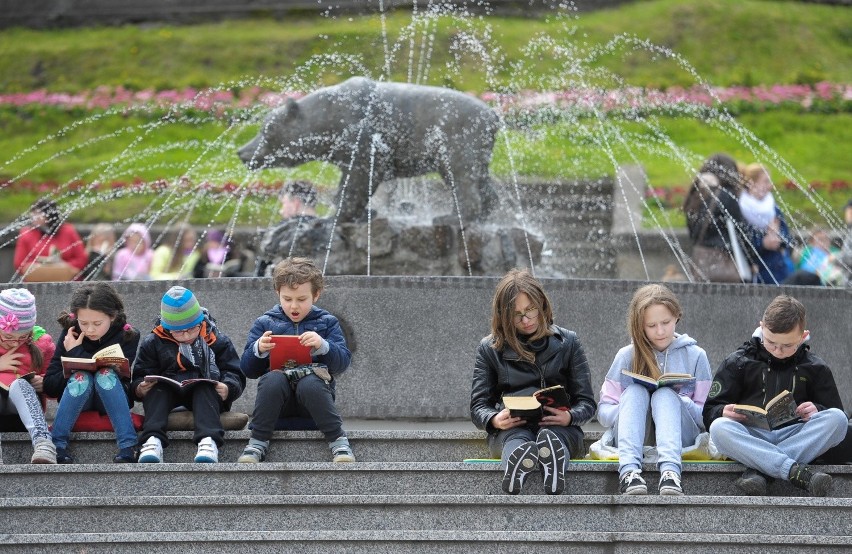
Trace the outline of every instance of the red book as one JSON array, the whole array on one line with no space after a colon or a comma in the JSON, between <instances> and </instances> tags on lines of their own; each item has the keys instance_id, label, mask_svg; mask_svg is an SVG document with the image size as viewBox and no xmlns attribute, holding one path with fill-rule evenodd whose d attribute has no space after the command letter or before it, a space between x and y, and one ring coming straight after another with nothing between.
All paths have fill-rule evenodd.
<instances>
[{"instance_id":1,"label":"red book","mask_svg":"<svg viewBox=\"0 0 852 554\"><path fill-rule=\"evenodd\" d=\"M287 369L303 365L308 365L312 363L311 350L309 346L302 345L299 341L299 337L295 335L271 335L274 346L270 353L269 359L270 363L270 370Z\"/></svg>"}]
</instances>

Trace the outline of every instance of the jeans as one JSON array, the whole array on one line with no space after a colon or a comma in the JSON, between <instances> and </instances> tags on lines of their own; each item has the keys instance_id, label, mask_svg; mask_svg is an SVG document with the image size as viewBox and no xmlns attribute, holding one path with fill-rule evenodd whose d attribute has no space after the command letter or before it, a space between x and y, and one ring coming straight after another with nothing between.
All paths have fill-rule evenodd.
<instances>
[{"instance_id":1,"label":"jeans","mask_svg":"<svg viewBox=\"0 0 852 554\"><path fill-rule=\"evenodd\" d=\"M102 369L93 374L79 371L72 374L60 399L52 430L53 441L57 448L67 449L71 431L82 411L96 409L106 412L113 427L119 448L127 448L136 445L136 434L131 418L128 400L124 389L116 373L110 369Z\"/></svg>"},{"instance_id":2,"label":"jeans","mask_svg":"<svg viewBox=\"0 0 852 554\"><path fill-rule=\"evenodd\" d=\"M40 400L37 394L30 383L24 379L16 379L10 386L7 398L0 397L0 413L7 414L17 413L23 424L30 434L33 445L41 441L50 440L50 435Z\"/></svg>"},{"instance_id":3,"label":"jeans","mask_svg":"<svg viewBox=\"0 0 852 554\"><path fill-rule=\"evenodd\" d=\"M848 420L844 412L834 407L813 414L807 422L799 423L775 430L764 430L746 426L729 418L719 417L710 426L711 439L720 453L762 473L775 478L788 479L790 470L795 463L807 464L832 447L840 443L845 437L848 426Z\"/></svg>"},{"instance_id":4,"label":"jeans","mask_svg":"<svg viewBox=\"0 0 852 554\"><path fill-rule=\"evenodd\" d=\"M317 429L323 433L326 441L331 442L344 435L342 420L335 405L335 392L333 387L315 375L311 374L299 379L294 390L282 371L271 371L259 378L252 420L252 438L266 442L272 437L278 417L297 416L308 416L316 423Z\"/></svg>"},{"instance_id":5,"label":"jeans","mask_svg":"<svg viewBox=\"0 0 852 554\"><path fill-rule=\"evenodd\" d=\"M578 426L563 426L555 425L553 426L522 426L500 431L495 434L489 434L488 441L489 449L492 456L500 455L502 467L505 469L510 454L518 447L526 442L535 440L539 430L545 428L554 432L560 439L566 449L566 461L583 453L583 432Z\"/></svg>"},{"instance_id":6,"label":"jeans","mask_svg":"<svg viewBox=\"0 0 852 554\"><path fill-rule=\"evenodd\" d=\"M623 476L628 471L641 469L645 438L649 412L654 425L659 472L672 471L681 474L682 448L693 444L701 431L693 419L680 396L673 389L662 387L652 393L643 386L635 383L630 385L624 390L620 399L618 417L614 427L619 455L619 475Z\"/></svg>"},{"instance_id":7,"label":"jeans","mask_svg":"<svg viewBox=\"0 0 852 554\"><path fill-rule=\"evenodd\" d=\"M183 406L192 411L195 423L194 440L196 444L204 438L211 437L219 448L224 445L224 430L220 419L223 403L213 384L201 382L186 390L179 391L166 384L156 384L143 398L145 417L142 430L139 435L138 444L143 444L151 437L159 438L164 448L169 444L166 430L169 414L175 407Z\"/></svg>"}]
</instances>

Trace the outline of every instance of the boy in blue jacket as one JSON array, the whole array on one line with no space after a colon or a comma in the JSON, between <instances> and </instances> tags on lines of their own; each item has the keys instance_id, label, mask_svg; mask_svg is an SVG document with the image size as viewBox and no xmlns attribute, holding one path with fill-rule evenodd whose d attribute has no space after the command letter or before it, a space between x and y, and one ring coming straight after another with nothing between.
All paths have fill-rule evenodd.
<instances>
[{"instance_id":1,"label":"boy in blue jacket","mask_svg":"<svg viewBox=\"0 0 852 554\"><path fill-rule=\"evenodd\" d=\"M342 426L342 420L335 406L335 377L349 368L351 356L337 317L314 305L324 287L322 274L312 260L295 257L280 261L273 270L273 286L277 293L280 303L258 318L250 331L240 364L242 372L249 378L259 378L252 423L251 439L238 460L239 463L258 463L265 459L270 439L280 417L310 417L327 440L335 462L354 462L355 458ZM271 335L297 335L301 344L311 348L312 365L270 370L269 355L274 345Z\"/></svg>"}]
</instances>

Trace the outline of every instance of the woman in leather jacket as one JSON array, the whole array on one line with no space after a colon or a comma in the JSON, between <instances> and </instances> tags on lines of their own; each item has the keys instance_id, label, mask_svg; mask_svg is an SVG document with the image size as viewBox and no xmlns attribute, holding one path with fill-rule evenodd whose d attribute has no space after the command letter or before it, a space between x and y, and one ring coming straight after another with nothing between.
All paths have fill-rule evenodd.
<instances>
[{"instance_id":1,"label":"woman in leather jacket","mask_svg":"<svg viewBox=\"0 0 852 554\"><path fill-rule=\"evenodd\" d=\"M583 432L580 426L590 420L596 409L587 360L576 334L553 324L552 305L538 280L527 270L512 269L498 284L492 303L491 333L480 342L476 356L470 405L472 421L479 428L488 431L489 448L494 456L500 455L504 469L502 488L507 494L518 494L529 474L537 470L542 472L546 494L560 494L564 488L564 472L570 455L579 456L583 455ZM502 396L530 396L538 390L558 385L563 386L570 402L566 410L542 405L540 417L513 417L504 404Z\"/></svg>"}]
</instances>

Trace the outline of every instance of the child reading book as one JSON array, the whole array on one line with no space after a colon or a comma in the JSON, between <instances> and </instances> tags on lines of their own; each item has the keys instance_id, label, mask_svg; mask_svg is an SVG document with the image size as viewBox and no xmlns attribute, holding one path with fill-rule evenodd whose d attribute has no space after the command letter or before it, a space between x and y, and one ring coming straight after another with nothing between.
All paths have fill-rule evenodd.
<instances>
[{"instance_id":1,"label":"child reading book","mask_svg":"<svg viewBox=\"0 0 852 554\"><path fill-rule=\"evenodd\" d=\"M195 425L194 440L198 446L194 462L199 463L218 463L218 450L224 443L224 431L220 416L244 392L245 378L239 369L239 357L230 339L218 329L214 320L207 310L201 307L195 295L189 290L180 286L172 286L164 295L161 302L160 317L152 332L142 340L133 369L131 389L143 403L146 418L138 440L141 446L138 463L161 463L163 459L163 448L168 446L167 425L169 412L180 405L193 411ZM168 383L145 380L152 375L162 375L176 381L199 378L211 380L191 387L176 387Z\"/></svg>"},{"instance_id":2,"label":"child reading book","mask_svg":"<svg viewBox=\"0 0 852 554\"><path fill-rule=\"evenodd\" d=\"M35 297L26 289L7 289L0 292L0 414L17 414L30 436L34 451L30 462L36 464L56 464L56 451L46 423L40 396L43 391L43 375L48 362L53 355L55 347L51 337L40 327L35 325L36 317Z\"/></svg>"},{"instance_id":3,"label":"child reading book","mask_svg":"<svg viewBox=\"0 0 852 554\"><path fill-rule=\"evenodd\" d=\"M627 495L648 494L647 486L641 474L644 440L649 419L654 425L660 477L659 490L660 495L682 495L681 474L682 448L694 443L703 428L701 411L709 389L711 377L709 362L704 350L689 335L676 333L675 328L683 314L679 301L671 290L659 283L640 287L634 294L628 308L627 325L631 343L619 350L606 376L601 390L598 419L602 425L613 430L618 447L620 492ZM675 373L694 376L694 383L687 387L661 386L652 390L643 382L636 382L631 372L657 382L665 375Z\"/></svg>"},{"instance_id":4,"label":"child reading book","mask_svg":"<svg viewBox=\"0 0 852 554\"><path fill-rule=\"evenodd\" d=\"M472 421L479 428L488 431L488 444L492 454L501 458L503 469L502 490L508 494L519 494L530 473L541 470L546 494L561 494L564 489L564 473L571 454L579 456L584 455L582 424L588 422L594 414L596 405L591 387L590 371L585 354L575 333L554 324L551 303L541 284L528 270L512 269L498 283L492 302L491 319L491 333L480 342L477 351L473 377L470 408ZM564 387L571 405L567 411L549 406L542 407L546 415L533 421L514 416L503 402L508 396L529 395L540 389L557 385Z\"/></svg>"},{"instance_id":5,"label":"child reading book","mask_svg":"<svg viewBox=\"0 0 852 554\"><path fill-rule=\"evenodd\" d=\"M354 455L335 404L335 377L349 368L351 356L337 317L314 305L324 288L323 274L312 260L294 257L285 259L274 266L272 278L279 303L257 319L252 326L241 360L241 369L248 378L259 379L253 415L251 439L238 460L239 463L259 463L265 459L269 446L269 441L281 418L294 417L310 418L323 434L330 448L334 462L355 462ZM314 363L307 365L287 364L283 367L271 366L270 353L284 345L275 345L273 335L295 335L303 346L308 346Z\"/></svg>"},{"instance_id":6,"label":"child reading book","mask_svg":"<svg viewBox=\"0 0 852 554\"><path fill-rule=\"evenodd\" d=\"M119 451L112 460L117 463L131 463L135 461L136 434L130 413L133 401L129 391L130 376L125 371L123 375L118 365L108 365L93 371L79 370L69 371L63 367L63 358L88 358L110 346L117 346L127 361L119 363L127 365L134 359L139 341L139 332L128 325L123 301L115 289L106 282L84 284L72 293L69 311L61 313L58 321L63 328L45 378L45 391L48 395L60 399L52 429L52 437L57 449L58 463L71 464L74 460L68 447L71 431L83 410L95 410L108 416L114 430Z\"/></svg>"},{"instance_id":7,"label":"child reading book","mask_svg":"<svg viewBox=\"0 0 852 554\"><path fill-rule=\"evenodd\" d=\"M776 478L788 480L796 487L806 490L813 496L827 496L831 486L831 476L806 465L845 438L848 422L831 370L822 359L810 352L805 307L796 299L787 295L778 295L767 307L751 339L724 360L715 375L709 397L703 411L704 420L710 431L711 439L720 453L740 462L750 468L736 481L736 486L747 495L766 495L769 483ZM746 425L747 416L736 412L735 405L742 404L761 406L784 390L791 391L797 406L795 412L803 421L772 430Z\"/></svg>"}]
</instances>

